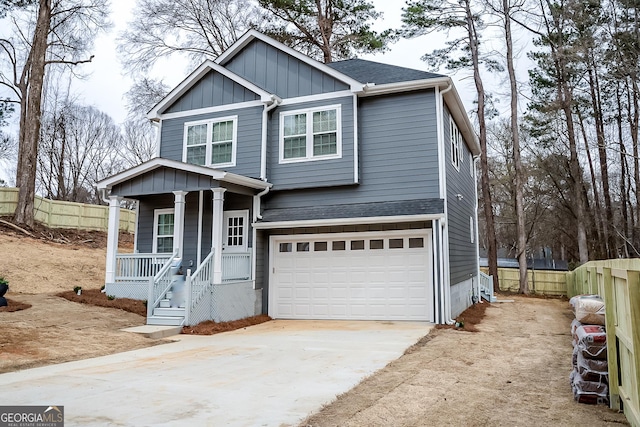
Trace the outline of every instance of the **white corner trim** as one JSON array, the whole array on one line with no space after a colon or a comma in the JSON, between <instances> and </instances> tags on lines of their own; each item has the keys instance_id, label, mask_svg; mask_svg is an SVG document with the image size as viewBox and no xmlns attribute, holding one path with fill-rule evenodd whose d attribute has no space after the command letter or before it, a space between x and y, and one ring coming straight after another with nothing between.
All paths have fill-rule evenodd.
<instances>
[{"instance_id":1,"label":"white corner trim","mask_svg":"<svg viewBox=\"0 0 640 427\"><path fill-rule=\"evenodd\" d=\"M354 161L354 183L359 184L359 139L358 116L358 98L355 93L353 96L353 121L354 127L353 131Z\"/></svg>"},{"instance_id":2,"label":"white corner trim","mask_svg":"<svg viewBox=\"0 0 640 427\"><path fill-rule=\"evenodd\" d=\"M216 58L215 62L223 66L254 39L258 39L269 45L294 57L302 62L315 68L328 75L349 85L352 92L358 93L362 92L364 85L350 77L285 45L255 30L251 29L242 36L228 49Z\"/></svg>"},{"instance_id":3,"label":"white corner trim","mask_svg":"<svg viewBox=\"0 0 640 427\"><path fill-rule=\"evenodd\" d=\"M445 208L446 206L446 162L447 152L444 146L444 121L442 96L440 92L440 88L436 86L435 91L436 123L437 139L438 164L439 198L445 200Z\"/></svg>"}]
</instances>

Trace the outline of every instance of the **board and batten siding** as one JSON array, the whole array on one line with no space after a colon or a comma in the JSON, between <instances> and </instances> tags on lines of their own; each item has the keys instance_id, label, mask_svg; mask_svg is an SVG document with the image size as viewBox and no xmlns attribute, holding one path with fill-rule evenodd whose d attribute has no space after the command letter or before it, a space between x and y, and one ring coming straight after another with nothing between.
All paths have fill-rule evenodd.
<instances>
[{"instance_id":1,"label":"board and batten siding","mask_svg":"<svg viewBox=\"0 0 640 427\"><path fill-rule=\"evenodd\" d=\"M274 185L272 196L266 204L266 208L285 208L392 201L439 198L438 158L435 95L433 90L359 99L358 121L359 133L359 164L360 184L338 187L309 189L302 191L278 191L277 181ZM331 179L331 170L318 178L324 180ZM324 162L317 161L318 166L323 166Z\"/></svg>"},{"instance_id":2,"label":"board and batten siding","mask_svg":"<svg viewBox=\"0 0 640 427\"><path fill-rule=\"evenodd\" d=\"M268 181L274 185L273 189L294 189L354 184L354 132L353 97L342 97L340 98L296 104L276 108L271 114L269 126L269 135L267 171ZM280 152L280 113L290 111L334 105L341 105L342 158L286 163L279 164Z\"/></svg>"},{"instance_id":3,"label":"board and batten siding","mask_svg":"<svg viewBox=\"0 0 640 427\"><path fill-rule=\"evenodd\" d=\"M211 70L192 87L162 112L165 113L172 113L217 106L260 100L259 95L223 75Z\"/></svg>"},{"instance_id":4,"label":"board and batten siding","mask_svg":"<svg viewBox=\"0 0 640 427\"><path fill-rule=\"evenodd\" d=\"M340 91L349 89L348 85L284 52L279 50L260 40L253 40L228 62L224 64L225 68L253 83L270 93L276 94L282 99Z\"/></svg>"},{"instance_id":5,"label":"board and batten siding","mask_svg":"<svg viewBox=\"0 0 640 427\"><path fill-rule=\"evenodd\" d=\"M179 161L183 161L185 130L185 123L203 120L212 120L225 117L237 116L237 131L236 166L226 166L219 169L237 174L252 177L260 177L260 164L262 133L262 117L263 107L258 106L242 109L230 109L225 111L208 114L203 114L163 120L161 130L161 138L160 157Z\"/></svg>"},{"instance_id":6,"label":"board and batten siding","mask_svg":"<svg viewBox=\"0 0 640 427\"><path fill-rule=\"evenodd\" d=\"M139 253L152 253L153 237L154 215L155 209L174 208L174 194L161 194L163 195L143 196L139 198L138 217L138 227L136 236L137 242L136 248Z\"/></svg>"},{"instance_id":7,"label":"board and batten siding","mask_svg":"<svg viewBox=\"0 0 640 427\"><path fill-rule=\"evenodd\" d=\"M449 251L450 281L451 286L477 276L478 272L477 261L478 257L476 235L476 183L470 168L469 148L464 143L463 147L459 170L453 165L451 155L450 122L451 117L447 108L445 108L443 119L444 138L445 142L444 151L446 172ZM473 229L470 225L470 218L473 218ZM461 200L457 195L462 195Z\"/></svg>"}]
</instances>

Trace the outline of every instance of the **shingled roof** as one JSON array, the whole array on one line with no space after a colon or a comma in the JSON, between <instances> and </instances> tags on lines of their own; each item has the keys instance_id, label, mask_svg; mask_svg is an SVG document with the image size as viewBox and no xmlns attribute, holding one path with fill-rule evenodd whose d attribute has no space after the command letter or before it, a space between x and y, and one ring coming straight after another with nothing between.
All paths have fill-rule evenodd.
<instances>
[{"instance_id":1,"label":"shingled roof","mask_svg":"<svg viewBox=\"0 0 640 427\"><path fill-rule=\"evenodd\" d=\"M402 67L391 65L360 59L351 59L325 64L328 66L362 83L367 83L384 84L409 81L448 77L444 75L433 73Z\"/></svg>"}]
</instances>

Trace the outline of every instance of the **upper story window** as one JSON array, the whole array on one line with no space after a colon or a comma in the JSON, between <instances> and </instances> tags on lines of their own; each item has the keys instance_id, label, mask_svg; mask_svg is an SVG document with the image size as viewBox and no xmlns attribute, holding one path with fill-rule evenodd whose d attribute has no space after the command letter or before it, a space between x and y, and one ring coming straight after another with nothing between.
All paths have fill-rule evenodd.
<instances>
[{"instance_id":1,"label":"upper story window","mask_svg":"<svg viewBox=\"0 0 640 427\"><path fill-rule=\"evenodd\" d=\"M460 165L463 161L463 150L464 142L461 134L457 126L452 118L450 118L450 128L451 162L459 171Z\"/></svg>"},{"instance_id":2,"label":"upper story window","mask_svg":"<svg viewBox=\"0 0 640 427\"><path fill-rule=\"evenodd\" d=\"M280 113L280 163L328 159L341 157L341 107L333 106L285 112Z\"/></svg>"},{"instance_id":3,"label":"upper story window","mask_svg":"<svg viewBox=\"0 0 640 427\"><path fill-rule=\"evenodd\" d=\"M236 160L237 132L237 116L220 118L201 121L185 123L185 138L183 158L184 162L205 166L212 166L216 167L229 166L235 166Z\"/></svg>"}]
</instances>

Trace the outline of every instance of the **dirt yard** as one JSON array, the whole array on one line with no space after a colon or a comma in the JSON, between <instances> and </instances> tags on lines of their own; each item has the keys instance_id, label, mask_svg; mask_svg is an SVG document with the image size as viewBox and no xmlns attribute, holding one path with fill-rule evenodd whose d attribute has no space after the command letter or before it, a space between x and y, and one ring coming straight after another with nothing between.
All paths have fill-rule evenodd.
<instances>
[{"instance_id":1,"label":"dirt yard","mask_svg":"<svg viewBox=\"0 0 640 427\"><path fill-rule=\"evenodd\" d=\"M9 282L9 291L6 296L11 300L31 304L31 308L14 312L0 312L0 373L50 364L93 357L135 349L166 342L161 340L151 340L135 334L120 331L120 329L145 324L145 317L124 311L90 306L71 302L56 296L58 292L70 290L77 285L87 289L99 289L104 282L104 268L106 248L104 233L87 232L74 234L55 235L36 230L34 234L40 238L27 237L6 227L0 227L0 275ZM124 236L121 251L132 250L131 239ZM65 243L56 243L53 238Z\"/></svg>"},{"instance_id":2,"label":"dirt yard","mask_svg":"<svg viewBox=\"0 0 640 427\"><path fill-rule=\"evenodd\" d=\"M593 406L575 403L569 385L572 347L569 329L572 315L566 301L554 299L539 299L508 296L514 303L494 303L487 308L484 320L478 325L476 333L444 329L436 330L403 356L340 397L321 411L303 422L301 426L438 426L566 426L597 427L611 425L627 425L624 415L616 413L603 406Z\"/></svg>"},{"instance_id":3,"label":"dirt yard","mask_svg":"<svg viewBox=\"0 0 640 427\"><path fill-rule=\"evenodd\" d=\"M415 345L404 355L305 421L300 426L423 426L566 425L583 427L626 424L625 417L602 406L581 405L573 401L568 378L571 367L571 340L569 329L571 314L567 301L514 297L515 302L489 305L483 322L476 326L479 332L467 332L449 329L438 329ZM163 343L120 331L126 327L145 324L145 317L120 310L84 305L55 296L58 292L70 290L77 285L87 289L98 289L103 284L105 244L103 235L43 236L39 239L29 238L0 226L0 275L9 281L9 299L33 305L29 309L13 312L0 312L0 373L49 364L109 354ZM124 250L131 249L131 242L124 239ZM55 244L54 239L68 242Z\"/></svg>"}]
</instances>

